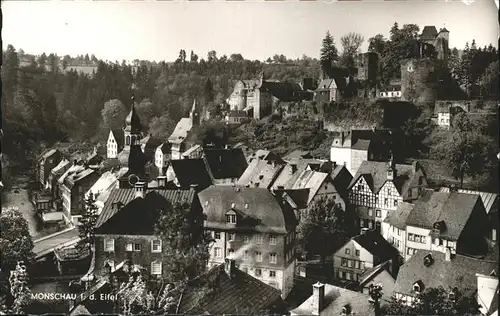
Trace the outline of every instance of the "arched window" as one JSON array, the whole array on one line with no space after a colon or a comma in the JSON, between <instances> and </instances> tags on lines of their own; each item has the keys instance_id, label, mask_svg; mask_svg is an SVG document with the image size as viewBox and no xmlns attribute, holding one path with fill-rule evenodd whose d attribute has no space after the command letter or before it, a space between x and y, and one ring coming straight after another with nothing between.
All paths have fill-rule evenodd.
<instances>
[{"instance_id":1,"label":"arched window","mask_svg":"<svg viewBox=\"0 0 500 316\"><path fill-rule=\"evenodd\" d=\"M134 136L132 136L132 141L131 145L135 145L136 141L136 137Z\"/></svg>"},{"instance_id":2,"label":"arched window","mask_svg":"<svg viewBox=\"0 0 500 316\"><path fill-rule=\"evenodd\" d=\"M130 145L130 136L127 136L126 139L126 145Z\"/></svg>"}]
</instances>

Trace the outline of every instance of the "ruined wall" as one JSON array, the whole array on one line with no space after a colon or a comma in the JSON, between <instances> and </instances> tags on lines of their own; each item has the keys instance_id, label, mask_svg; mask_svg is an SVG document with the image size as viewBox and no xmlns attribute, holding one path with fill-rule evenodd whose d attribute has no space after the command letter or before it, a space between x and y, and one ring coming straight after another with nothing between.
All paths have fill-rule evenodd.
<instances>
[{"instance_id":1,"label":"ruined wall","mask_svg":"<svg viewBox=\"0 0 500 316\"><path fill-rule=\"evenodd\" d=\"M437 85L434 70L434 64L428 57L423 59L409 59L401 61L401 84L402 100L404 101L411 102L418 106L433 106L437 98L436 87Z\"/></svg>"}]
</instances>

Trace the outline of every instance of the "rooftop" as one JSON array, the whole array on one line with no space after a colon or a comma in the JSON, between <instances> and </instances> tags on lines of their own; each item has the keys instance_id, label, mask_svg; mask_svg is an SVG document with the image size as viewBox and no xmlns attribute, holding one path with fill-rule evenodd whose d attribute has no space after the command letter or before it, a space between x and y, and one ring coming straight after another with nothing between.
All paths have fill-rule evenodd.
<instances>
[{"instance_id":1,"label":"rooftop","mask_svg":"<svg viewBox=\"0 0 500 316\"><path fill-rule=\"evenodd\" d=\"M488 214L491 212L498 212L498 208L492 206L496 206L495 203L498 202L498 194L496 193L486 192L471 190L461 189L457 189L458 194L459 193L463 193L475 195L479 195L485 207L485 209ZM450 192L450 188L448 187L441 187L439 192L446 193Z\"/></svg>"},{"instance_id":2,"label":"rooftop","mask_svg":"<svg viewBox=\"0 0 500 316\"><path fill-rule=\"evenodd\" d=\"M271 312L276 308L284 308L284 304L282 300L280 291L265 283L234 267L230 276L226 271L224 263L213 268L203 275L195 279L188 282L188 286L182 295L179 303L177 313L195 315L193 314L202 315L208 312L209 315L238 314L259 314L263 312ZM214 290L212 294L205 294L208 287Z\"/></svg>"},{"instance_id":3,"label":"rooftop","mask_svg":"<svg viewBox=\"0 0 500 316\"><path fill-rule=\"evenodd\" d=\"M384 222L389 223L390 225L395 227L401 230L405 230L406 228L406 222L409 215L412 210L413 210L414 204L409 203L405 202L401 202L403 203L399 203L397 209L389 212Z\"/></svg>"},{"instance_id":4,"label":"rooftop","mask_svg":"<svg viewBox=\"0 0 500 316\"><path fill-rule=\"evenodd\" d=\"M453 240L457 240L462 232L464 227L468 221L477 203L481 203L479 195L475 195L455 192L446 193L438 192L434 192L433 190L425 189L415 204L407 219L407 225L431 229L435 223L443 221L445 224L444 230L440 233L440 237L446 237Z\"/></svg>"},{"instance_id":5,"label":"rooftop","mask_svg":"<svg viewBox=\"0 0 500 316\"><path fill-rule=\"evenodd\" d=\"M394 290L395 292L413 295L413 284L419 281L423 284L424 288L437 287L441 286L446 287L457 287L463 290L467 289L473 293L477 288L476 273L489 275L493 271L498 271L498 262L488 261L482 260L460 255L452 255L451 260L446 262L444 253L435 251L431 251L419 250L404 264L400 268ZM424 265L424 258L430 254L432 264L428 266Z\"/></svg>"},{"instance_id":6,"label":"rooftop","mask_svg":"<svg viewBox=\"0 0 500 316\"><path fill-rule=\"evenodd\" d=\"M343 308L347 306L350 310L350 315L355 316L364 316L375 315L373 307L369 301L370 297L369 295L349 290L325 283L324 298L324 309L320 312L319 316L343 315ZM315 297L311 296L297 308L291 311L292 315L317 315L313 305Z\"/></svg>"},{"instance_id":7,"label":"rooftop","mask_svg":"<svg viewBox=\"0 0 500 316\"><path fill-rule=\"evenodd\" d=\"M376 231L369 231L364 234L359 235L352 238L352 240L356 242L370 253L376 256L381 260L388 260L393 258L399 254L396 248L395 248Z\"/></svg>"},{"instance_id":8,"label":"rooftop","mask_svg":"<svg viewBox=\"0 0 500 316\"><path fill-rule=\"evenodd\" d=\"M198 159L191 159L171 160L171 165L176 177L180 187L184 188L188 188L192 185L197 185L199 189L203 189L213 184L213 178L211 172L205 159L202 158Z\"/></svg>"},{"instance_id":9,"label":"rooftop","mask_svg":"<svg viewBox=\"0 0 500 316\"><path fill-rule=\"evenodd\" d=\"M212 173L212 174L215 179L240 178L248 166L243 150L241 148L233 149L224 149L206 148L204 150L205 158Z\"/></svg>"},{"instance_id":10,"label":"rooftop","mask_svg":"<svg viewBox=\"0 0 500 316\"><path fill-rule=\"evenodd\" d=\"M261 188L269 188L278 175L284 166L281 164L266 160L255 159L251 161L249 165L239 179L237 184L243 186L250 186L254 187L257 186Z\"/></svg>"},{"instance_id":11,"label":"rooftop","mask_svg":"<svg viewBox=\"0 0 500 316\"><path fill-rule=\"evenodd\" d=\"M294 212L289 205L283 203L268 190L264 188L250 188L235 186L212 186L199 193L200 202L206 215L206 222L205 227L209 227L215 229L239 229L284 234L291 230L297 223ZM226 222L226 213L231 210L234 211L237 217L237 224L230 224Z\"/></svg>"},{"instance_id":12,"label":"rooftop","mask_svg":"<svg viewBox=\"0 0 500 316\"><path fill-rule=\"evenodd\" d=\"M181 118L179 122L177 124L173 132L169 138L168 141L172 143L177 144L182 143L187 137L193 126L192 124L192 120L189 118Z\"/></svg>"}]
</instances>

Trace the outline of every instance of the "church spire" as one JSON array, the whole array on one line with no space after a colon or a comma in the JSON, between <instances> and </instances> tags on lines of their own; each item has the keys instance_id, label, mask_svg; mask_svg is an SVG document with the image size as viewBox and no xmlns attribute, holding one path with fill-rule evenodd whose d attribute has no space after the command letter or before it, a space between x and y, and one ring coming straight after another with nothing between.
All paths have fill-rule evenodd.
<instances>
[{"instance_id":1,"label":"church spire","mask_svg":"<svg viewBox=\"0 0 500 316\"><path fill-rule=\"evenodd\" d=\"M131 109L125 121L126 124L125 131L134 134L138 134L142 132L142 128L141 124L140 119L135 108L135 98L136 97L132 96L131 101Z\"/></svg>"}]
</instances>

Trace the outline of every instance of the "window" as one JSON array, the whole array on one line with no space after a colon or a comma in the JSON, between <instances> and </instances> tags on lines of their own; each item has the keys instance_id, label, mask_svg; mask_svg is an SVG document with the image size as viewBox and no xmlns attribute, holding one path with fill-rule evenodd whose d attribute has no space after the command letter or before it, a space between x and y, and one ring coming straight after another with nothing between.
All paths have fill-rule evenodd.
<instances>
[{"instance_id":1,"label":"window","mask_svg":"<svg viewBox=\"0 0 500 316\"><path fill-rule=\"evenodd\" d=\"M152 262L151 267L151 274L154 275L161 275L162 273L162 263L158 261L154 261L156 262Z\"/></svg>"},{"instance_id":2,"label":"window","mask_svg":"<svg viewBox=\"0 0 500 316\"><path fill-rule=\"evenodd\" d=\"M248 251L245 251L243 255L243 259L246 260L250 259L249 258L249 255Z\"/></svg>"},{"instance_id":3,"label":"window","mask_svg":"<svg viewBox=\"0 0 500 316\"><path fill-rule=\"evenodd\" d=\"M277 254L275 253L271 253L270 256L270 263L276 264L277 262Z\"/></svg>"},{"instance_id":4,"label":"window","mask_svg":"<svg viewBox=\"0 0 500 316\"><path fill-rule=\"evenodd\" d=\"M389 187L387 190L387 195L390 196L391 194L391 190Z\"/></svg>"},{"instance_id":5,"label":"window","mask_svg":"<svg viewBox=\"0 0 500 316\"><path fill-rule=\"evenodd\" d=\"M360 219L360 227L364 227L364 220L362 219Z\"/></svg>"},{"instance_id":6,"label":"window","mask_svg":"<svg viewBox=\"0 0 500 316\"><path fill-rule=\"evenodd\" d=\"M270 245L276 245L277 243L277 236L275 235L270 235L269 237L269 241Z\"/></svg>"},{"instance_id":7,"label":"window","mask_svg":"<svg viewBox=\"0 0 500 316\"><path fill-rule=\"evenodd\" d=\"M360 255L360 251L359 250L355 250L355 255L358 256Z\"/></svg>"},{"instance_id":8,"label":"window","mask_svg":"<svg viewBox=\"0 0 500 316\"><path fill-rule=\"evenodd\" d=\"M221 239L221 233L219 232L214 232L214 238L217 239Z\"/></svg>"},{"instance_id":9,"label":"window","mask_svg":"<svg viewBox=\"0 0 500 316\"><path fill-rule=\"evenodd\" d=\"M373 228L373 223L374 222L370 221L369 221L368 225L369 223L368 228L371 229Z\"/></svg>"},{"instance_id":10,"label":"window","mask_svg":"<svg viewBox=\"0 0 500 316\"><path fill-rule=\"evenodd\" d=\"M259 244L263 244L263 236L261 235L257 235L256 238L256 243Z\"/></svg>"},{"instance_id":11,"label":"window","mask_svg":"<svg viewBox=\"0 0 500 316\"><path fill-rule=\"evenodd\" d=\"M376 217L381 218L382 217L381 214L381 210L376 210Z\"/></svg>"},{"instance_id":12,"label":"window","mask_svg":"<svg viewBox=\"0 0 500 316\"><path fill-rule=\"evenodd\" d=\"M373 216L373 210L372 209L368 209L368 216L371 216L369 217Z\"/></svg>"},{"instance_id":13,"label":"window","mask_svg":"<svg viewBox=\"0 0 500 316\"><path fill-rule=\"evenodd\" d=\"M228 240L231 241L235 241L236 237L235 233L229 233L228 236Z\"/></svg>"},{"instance_id":14,"label":"window","mask_svg":"<svg viewBox=\"0 0 500 316\"><path fill-rule=\"evenodd\" d=\"M141 244L136 244L138 243L134 244L134 249L132 249L136 252L142 251L141 250Z\"/></svg>"},{"instance_id":15,"label":"window","mask_svg":"<svg viewBox=\"0 0 500 316\"><path fill-rule=\"evenodd\" d=\"M256 261L258 262L262 262L262 254L261 252L257 252L255 253L256 257Z\"/></svg>"},{"instance_id":16,"label":"window","mask_svg":"<svg viewBox=\"0 0 500 316\"><path fill-rule=\"evenodd\" d=\"M348 266L349 268L353 268L353 260L348 260Z\"/></svg>"},{"instance_id":17,"label":"window","mask_svg":"<svg viewBox=\"0 0 500 316\"><path fill-rule=\"evenodd\" d=\"M226 217L226 222L230 224L236 224L236 215L234 214L227 214Z\"/></svg>"},{"instance_id":18,"label":"window","mask_svg":"<svg viewBox=\"0 0 500 316\"><path fill-rule=\"evenodd\" d=\"M272 270L270 270L269 273L269 277L271 278L275 278L276 276L276 271Z\"/></svg>"},{"instance_id":19,"label":"window","mask_svg":"<svg viewBox=\"0 0 500 316\"><path fill-rule=\"evenodd\" d=\"M232 257L234 253L234 250L232 249L228 249L228 253L229 257L233 258Z\"/></svg>"},{"instance_id":20,"label":"window","mask_svg":"<svg viewBox=\"0 0 500 316\"><path fill-rule=\"evenodd\" d=\"M350 254L350 249L348 248L345 249L345 254Z\"/></svg>"},{"instance_id":21,"label":"window","mask_svg":"<svg viewBox=\"0 0 500 316\"><path fill-rule=\"evenodd\" d=\"M221 248L217 247L215 247L214 250L214 254L215 258L220 258L222 257Z\"/></svg>"},{"instance_id":22,"label":"window","mask_svg":"<svg viewBox=\"0 0 500 316\"><path fill-rule=\"evenodd\" d=\"M346 267L347 265L347 259L343 258L341 258L341 266Z\"/></svg>"},{"instance_id":23,"label":"window","mask_svg":"<svg viewBox=\"0 0 500 316\"><path fill-rule=\"evenodd\" d=\"M260 269L255 269L255 276L260 277L262 276L262 270Z\"/></svg>"},{"instance_id":24,"label":"window","mask_svg":"<svg viewBox=\"0 0 500 316\"><path fill-rule=\"evenodd\" d=\"M127 243L126 246L126 251L129 252L133 251L133 244L131 243Z\"/></svg>"},{"instance_id":25,"label":"window","mask_svg":"<svg viewBox=\"0 0 500 316\"><path fill-rule=\"evenodd\" d=\"M245 243L249 243L250 241L250 237L246 235L243 237Z\"/></svg>"},{"instance_id":26,"label":"window","mask_svg":"<svg viewBox=\"0 0 500 316\"><path fill-rule=\"evenodd\" d=\"M107 252L114 252L114 239L110 238L106 238L104 241L104 251Z\"/></svg>"},{"instance_id":27,"label":"window","mask_svg":"<svg viewBox=\"0 0 500 316\"><path fill-rule=\"evenodd\" d=\"M398 200L396 199L395 198L393 204L396 208L398 205Z\"/></svg>"},{"instance_id":28,"label":"window","mask_svg":"<svg viewBox=\"0 0 500 316\"><path fill-rule=\"evenodd\" d=\"M344 271L340 272L342 273L342 279L346 279L346 272Z\"/></svg>"},{"instance_id":29,"label":"window","mask_svg":"<svg viewBox=\"0 0 500 316\"><path fill-rule=\"evenodd\" d=\"M408 239L409 241L413 241L414 239L414 235L410 233L408 235Z\"/></svg>"},{"instance_id":30,"label":"window","mask_svg":"<svg viewBox=\"0 0 500 316\"><path fill-rule=\"evenodd\" d=\"M153 240L151 243L151 252L156 253L158 253L162 251L162 247L161 240Z\"/></svg>"},{"instance_id":31,"label":"window","mask_svg":"<svg viewBox=\"0 0 500 316\"><path fill-rule=\"evenodd\" d=\"M384 205L387 206L388 204L388 198L384 198Z\"/></svg>"}]
</instances>

